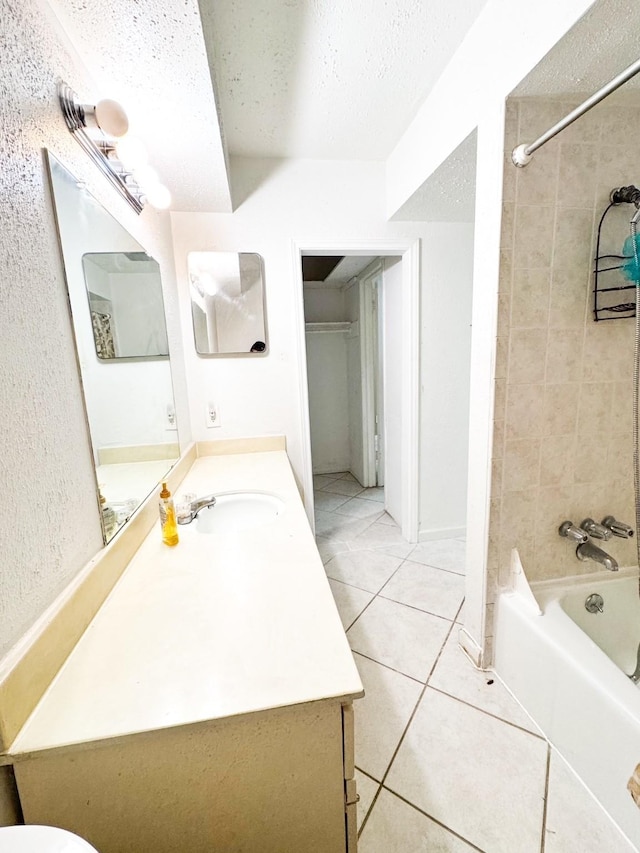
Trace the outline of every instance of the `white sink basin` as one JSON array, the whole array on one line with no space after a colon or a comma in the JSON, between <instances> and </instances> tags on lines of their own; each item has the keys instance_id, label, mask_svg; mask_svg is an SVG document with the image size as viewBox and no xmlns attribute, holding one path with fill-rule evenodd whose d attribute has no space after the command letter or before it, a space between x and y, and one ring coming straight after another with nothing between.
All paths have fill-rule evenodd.
<instances>
[{"instance_id":1,"label":"white sink basin","mask_svg":"<svg viewBox=\"0 0 640 853\"><path fill-rule=\"evenodd\" d=\"M284 512L285 506L282 500L274 494L260 492L236 492L216 495L216 502L214 506L202 509L193 523L198 533L203 533L207 534L236 532L266 525L274 521Z\"/></svg>"},{"instance_id":2,"label":"white sink basin","mask_svg":"<svg viewBox=\"0 0 640 853\"><path fill-rule=\"evenodd\" d=\"M97 853L94 847L74 834L58 828L46 826L32 825L21 825L0 828L0 852L5 853Z\"/></svg>"}]
</instances>

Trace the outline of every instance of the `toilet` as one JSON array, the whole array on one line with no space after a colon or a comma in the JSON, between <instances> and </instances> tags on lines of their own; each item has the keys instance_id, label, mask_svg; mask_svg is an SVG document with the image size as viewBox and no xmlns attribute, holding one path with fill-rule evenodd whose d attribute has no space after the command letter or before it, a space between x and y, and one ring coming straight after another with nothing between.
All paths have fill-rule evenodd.
<instances>
[{"instance_id":1,"label":"toilet","mask_svg":"<svg viewBox=\"0 0 640 853\"><path fill-rule=\"evenodd\" d=\"M20 826L0 827L0 853L98 853L94 847L84 840L72 833L55 827L32 825L18 825Z\"/></svg>"}]
</instances>

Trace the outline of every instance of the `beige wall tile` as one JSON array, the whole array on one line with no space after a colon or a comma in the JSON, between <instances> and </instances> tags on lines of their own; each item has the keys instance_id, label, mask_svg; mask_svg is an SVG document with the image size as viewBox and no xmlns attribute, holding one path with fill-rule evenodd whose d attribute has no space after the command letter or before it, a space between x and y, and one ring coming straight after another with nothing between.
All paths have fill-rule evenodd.
<instances>
[{"instance_id":1,"label":"beige wall tile","mask_svg":"<svg viewBox=\"0 0 640 853\"><path fill-rule=\"evenodd\" d=\"M506 441L504 455L503 480L503 492L520 491L538 485L540 466L540 453L541 439L520 439L516 440Z\"/></svg>"},{"instance_id":2,"label":"beige wall tile","mask_svg":"<svg viewBox=\"0 0 640 853\"><path fill-rule=\"evenodd\" d=\"M506 380L504 379L496 380L494 392L494 416L495 420L504 420L506 409Z\"/></svg>"},{"instance_id":3,"label":"beige wall tile","mask_svg":"<svg viewBox=\"0 0 640 853\"><path fill-rule=\"evenodd\" d=\"M608 463L607 459L608 447L608 437L607 433L595 434L579 436L576 453L575 478L575 483L591 483L598 484L608 481Z\"/></svg>"},{"instance_id":4,"label":"beige wall tile","mask_svg":"<svg viewBox=\"0 0 640 853\"><path fill-rule=\"evenodd\" d=\"M507 335L497 337L496 346L495 379L498 380L506 380L507 372L508 368L509 338Z\"/></svg>"},{"instance_id":5,"label":"beige wall tile","mask_svg":"<svg viewBox=\"0 0 640 853\"><path fill-rule=\"evenodd\" d=\"M601 105L579 120L537 154L529 168L516 171L515 204L511 174L507 177L501 263L500 341L495 394L494 463L496 474L492 489L489 546L490 582L508 583L511 549L517 547L529 578L537 579L593 572L597 565L577 561L574 546L558 535L557 526L567 518L578 524L588 515L599 521L609 512L635 525L631 436L631 415L634 323L626 319L594 324L592 310L592 259L595 253L595 229L614 187L640 182L640 163L633 140L640 121L640 109ZM576 104L537 99L520 99L508 103L509 143L504 154L507 159L514 144L534 140ZM601 253L619 253L629 232L630 209L626 205L610 210L602 230ZM637 563L635 540L612 540L605 545L622 566ZM608 286L623 281L619 273L610 273Z\"/></svg>"},{"instance_id":6,"label":"beige wall tile","mask_svg":"<svg viewBox=\"0 0 640 853\"><path fill-rule=\"evenodd\" d=\"M587 269L575 267L571 268L554 269L551 274L549 310L549 328L583 328L587 319L587 310L591 310L590 298L591 274Z\"/></svg>"},{"instance_id":7,"label":"beige wall tile","mask_svg":"<svg viewBox=\"0 0 640 853\"><path fill-rule=\"evenodd\" d=\"M513 328L547 328L549 321L550 271L546 268L540 269L518 269L513 276L511 307L511 324Z\"/></svg>"},{"instance_id":8,"label":"beige wall tile","mask_svg":"<svg viewBox=\"0 0 640 853\"><path fill-rule=\"evenodd\" d=\"M555 435L566 435L575 432L577 420L579 389L579 383L569 384L549 384L544 387L543 421L542 434L546 436Z\"/></svg>"},{"instance_id":9,"label":"beige wall tile","mask_svg":"<svg viewBox=\"0 0 640 853\"><path fill-rule=\"evenodd\" d=\"M511 297L508 292L499 293L498 300L498 322L497 320L498 335L502 337L509 334L510 324L511 302Z\"/></svg>"},{"instance_id":10,"label":"beige wall tile","mask_svg":"<svg viewBox=\"0 0 640 853\"><path fill-rule=\"evenodd\" d=\"M580 395L578 413L577 431L580 436L590 434L604 433L610 430L611 419L613 383L583 383L580 388Z\"/></svg>"},{"instance_id":11,"label":"beige wall tile","mask_svg":"<svg viewBox=\"0 0 640 853\"><path fill-rule=\"evenodd\" d=\"M522 438L538 437L542 435L544 399L545 390L543 384L533 385L510 385L507 389L507 399L505 425L506 431L506 438L510 440Z\"/></svg>"},{"instance_id":12,"label":"beige wall tile","mask_svg":"<svg viewBox=\"0 0 640 853\"><path fill-rule=\"evenodd\" d=\"M611 430L613 434L622 433L631 433L633 425L633 384L630 380L623 382L613 382L612 389Z\"/></svg>"},{"instance_id":13,"label":"beige wall tile","mask_svg":"<svg viewBox=\"0 0 640 853\"><path fill-rule=\"evenodd\" d=\"M516 201L518 205L538 205L549 204L553 205L555 201L558 181L559 151L557 146L547 146L537 151L533 159L526 168L518 169L516 193Z\"/></svg>"},{"instance_id":14,"label":"beige wall tile","mask_svg":"<svg viewBox=\"0 0 640 853\"><path fill-rule=\"evenodd\" d=\"M501 241L501 248L505 248L511 250L513 247L514 223L515 207L514 203L504 202L502 210Z\"/></svg>"},{"instance_id":15,"label":"beige wall tile","mask_svg":"<svg viewBox=\"0 0 640 853\"><path fill-rule=\"evenodd\" d=\"M596 144L573 144L562 141L560 147L559 172L557 187L557 204L562 207L587 207L592 208L595 204L596 187L598 182L597 177L598 151Z\"/></svg>"},{"instance_id":16,"label":"beige wall tile","mask_svg":"<svg viewBox=\"0 0 640 853\"><path fill-rule=\"evenodd\" d=\"M553 269L569 268L588 269L591 259L591 244L593 229L592 229L594 214L592 209L581 209L568 208L558 209L555 222L553 254ZM517 239L521 236L517 234Z\"/></svg>"},{"instance_id":17,"label":"beige wall tile","mask_svg":"<svg viewBox=\"0 0 640 853\"><path fill-rule=\"evenodd\" d=\"M515 233L513 242L514 254L514 268L538 268L551 266L555 211L553 206L544 206L518 206L516 210L515 223Z\"/></svg>"},{"instance_id":18,"label":"beige wall tile","mask_svg":"<svg viewBox=\"0 0 640 853\"><path fill-rule=\"evenodd\" d=\"M512 273L512 255L513 253L511 249L502 248L500 251L500 264L499 287L499 293L510 293L512 285L511 281Z\"/></svg>"},{"instance_id":19,"label":"beige wall tile","mask_svg":"<svg viewBox=\"0 0 640 853\"><path fill-rule=\"evenodd\" d=\"M607 470L608 478L617 481L633 477L633 440L631 435L620 436L609 436L607 459Z\"/></svg>"},{"instance_id":20,"label":"beige wall tile","mask_svg":"<svg viewBox=\"0 0 640 853\"><path fill-rule=\"evenodd\" d=\"M581 377L583 340L584 334L583 329L558 329L549 333L549 337L546 358L546 381L552 383L561 383L578 381Z\"/></svg>"},{"instance_id":21,"label":"beige wall tile","mask_svg":"<svg viewBox=\"0 0 640 853\"><path fill-rule=\"evenodd\" d=\"M503 458L504 454L505 432L505 424L504 420L498 420L494 422L493 449L493 458Z\"/></svg>"},{"instance_id":22,"label":"beige wall tile","mask_svg":"<svg viewBox=\"0 0 640 853\"><path fill-rule=\"evenodd\" d=\"M543 329L521 329L513 330L510 337L508 380L509 384L523 384L540 382L544 380L545 370L545 353L547 346L547 328Z\"/></svg>"},{"instance_id":23,"label":"beige wall tile","mask_svg":"<svg viewBox=\"0 0 640 853\"><path fill-rule=\"evenodd\" d=\"M540 486L570 486L574 480L574 476L576 445L576 438L574 434L554 435L543 437L541 445L540 474Z\"/></svg>"}]
</instances>

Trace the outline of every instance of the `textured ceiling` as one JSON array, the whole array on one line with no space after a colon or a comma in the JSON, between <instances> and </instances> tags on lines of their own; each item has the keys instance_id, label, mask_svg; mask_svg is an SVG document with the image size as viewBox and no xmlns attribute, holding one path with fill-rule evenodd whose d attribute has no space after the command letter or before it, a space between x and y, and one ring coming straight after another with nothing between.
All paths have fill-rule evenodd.
<instances>
[{"instance_id":1,"label":"textured ceiling","mask_svg":"<svg viewBox=\"0 0 640 853\"><path fill-rule=\"evenodd\" d=\"M640 57L640 44L637 37L640 27L640 4L635 0L599 0L521 83L512 94L519 96L539 96L590 95L607 83ZM640 75L624 85L619 91L627 94L640 88Z\"/></svg>"},{"instance_id":2,"label":"textured ceiling","mask_svg":"<svg viewBox=\"0 0 640 853\"><path fill-rule=\"evenodd\" d=\"M407 201L393 217L395 221L408 221L473 222L475 217L476 156L477 146L477 132L475 131L464 140L429 178Z\"/></svg>"},{"instance_id":3,"label":"textured ceiling","mask_svg":"<svg viewBox=\"0 0 640 853\"><path fill-rule=\"evenodd\" d=\"M219 105L229 152L241 156L326 158L331 159L385 159L485 4L487 0L348 0L200 0L203 25L219 99Z\"/></svg>"},{"instance_id":4,"label":"textured ceiling","mask_svg":"<svg viewBox=\"0 0 640 853\"><path fill-rule=\"evenodd\" d=\"M130 118L131 132L142 137L151 155L151 162L173 194L173 210L230 211L231 203L223 148L197 0L107 0L48 0L50 5L83 62L101 88L99 92L78 92L81 99L115 98L123 104Z\"/></svg>"}]
</instances>

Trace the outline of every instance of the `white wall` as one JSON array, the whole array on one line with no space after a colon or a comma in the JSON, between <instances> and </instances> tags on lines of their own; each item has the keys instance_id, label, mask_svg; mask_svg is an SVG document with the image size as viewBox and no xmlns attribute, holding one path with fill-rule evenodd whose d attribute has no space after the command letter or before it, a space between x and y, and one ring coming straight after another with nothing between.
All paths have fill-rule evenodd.
<instances>
[{"instance_id":1,"label":"white wall","mask_svg":"<svg viewBox=\"0 0 640 853\"><path fill-rule=\"evenodd\" d=\"M294 257L294 243L326 244L339 248L350 242L397 241L424 238L424 245L437 250L437 230L424 223L388 222L384 215L383 164L358 162L242 160L234 162L234 172L242 182L238 196L247 198L233 214L203 214L171 213L189 384L190 407L195 438L203 440L231 436L278 433L287 435L287 449L300 482L302 478L302 419L295 304L299 298L299 257ZM256 251L264 256L270 349L266 358L205 358L195 354L190 316L186 257L189 251ZM205 428L204 409L208 397L215 400L221 413L221 427L213 431Z\"/></svg>"},{"instance_id":2,"label":"white wall","mask_svg":"<svg viewBox=\"0 0 640 853\"><path fill-rule=\"evenodd\" d=\"M468 460L471 326L471 312L473 285L474 225L467 223L460 223L448 228L436 225L438 240L426 254L421 312L421 399L420 466L422 487L420 493L420 539L446 538L463 534L466 526L466 507Z\"/></svg>"},{"instance_id":3,"label":"white wall","mask_svg":"<svg viewBox=\"0 0 640 853\"><path fill-rule=\"evenodd\" d=\"M401 523L403 508L402 475L402 453L403 435L401 417L402 364L401 351L403 333L402 310L402 260L386 258L383 263L382 286L382 321L383 355L382 360L385 421L384 456L385 509L397 523Z\"/></svg>"},{"instance_id":4,"label":"white wall","mask_svg":"<svg viewBox=\"0 0 640 853\"><path fill-rule=\"evenodd\" d=\"M310 287L305 284L304 291L304 302L305 318L307 322L337 322L345 319L345 292L340 288L328 288Z\"/></svg>"},{"instance_id":5,"label":"white wall","mask_svg":"<svg viewBox=\"0 0 640 853\"><path fill-rule=\"evenodd\" d=\"M347 374L347 332L306 332L307 367L313 474L348 471L350 466L348 379Z\"/></svg>"}]
</instances>

